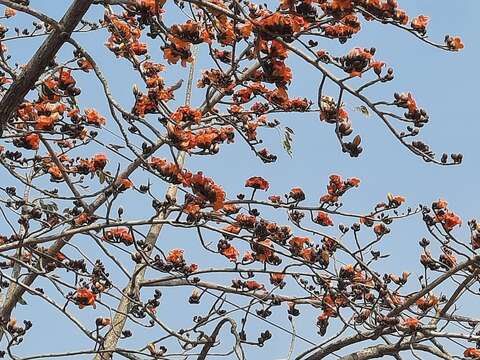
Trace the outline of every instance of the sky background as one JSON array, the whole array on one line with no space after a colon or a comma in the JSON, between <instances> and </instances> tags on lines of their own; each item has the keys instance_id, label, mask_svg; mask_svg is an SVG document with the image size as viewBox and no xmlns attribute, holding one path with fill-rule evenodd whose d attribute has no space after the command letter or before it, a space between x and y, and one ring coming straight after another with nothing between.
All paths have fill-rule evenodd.
<instances>
[{"instance_id":1,"label":"sky background","mask_svg":"<svg viewBox=\"0 0 480 360\"><path fill-rule=\"evenodd\" d=\"M247 146L239 141L233 145L225 145L218 156L186 160L190 171L202 170L220 184L231 194L242 191L245 179L256 174L270 180L271 188L269 194L283 194L293 187L302 187L310 203L314 205L325 191L328 176L333 173L362 179L361 187L345 197L346 210L366 211L379 201L384 201L388 192L405 196L409 206L415 207L419 204L428 204L440 198L448 200L451 208L462 217L464 224L457 233L467 241L469 232L466 221L479 216L479 181L478 140L480 125L477 115L479 73L477 68L480 54L478 19L480 4L478 0L448 1L444 0L398 1L411 17L422 13L430 16L429 35L441 43L445 34L460 35L465 43L465 49L458 53L445 52L418 41L412 35L392 27L363 22L363 31L343 46L334 41L326 41L319 46L341 56L353 47L377 47L376 57L395 69L395 81L370 89L367 95L376 100L391 100L394 92L411 91L420 106L428 111L430 122L420 135L438 155L443 152L464 154L464 162L461 166L443 167L426 163L409 152L388 132L381 120L374 116L366 117L357 112L349 111L355 131L362 136L364 151L359 158L353 159L341 152L331 125L320 122L316 114L292 114L281 118L283 124L294 129L293 156L289 157L281 147L281 137L276 130L260 131L270 151L278 155L277 163L265 165L249 151ZM89 344L52 310L35 299L27 300L32 306L19 307L16 312L16 317L33 319L35 325L30 338L25 339L22 354L85 348ZM392 255L385 264L385 271L397 273L417 267L420 250L417 244L426 231L418 218L397 224L383 249ZM116 61L113 55L104 49L105 32L94 35L75 36L86 48L98 54L97 61L109 78L114 96L129 108L132 100L131 92L132 84L139 81L124 67L113 65ZM315 97L321 75L292 57L287 62L294 70L293 82L289 95ZM167 289L164 307L166 320L176 319L178 313L192 311L184 304L189 290L170 295ZM83 107L95 107L107 114L105 102L99 86L90 84L85 87L81 98ZM52 0L31 0L32 7L43 9L54 18L59 18L70 1ZM266 346L267 358L279 358L286 355L289 337L283 334ZM25 62L36 48L41 39L24 44L8 45L20 62ZM144 202L137 202L134 196L126 197L126 217L145 213ZM188 236L168 229L161 236L164 241L170 241L173 247L181 241L188 241ZM176 78L185 77L185 71L178 66L178 71L168 75L174 84ZM304 315L297 320L301 330L304 322L314 322L313 318ZM155 60L163 62L162 55L157 46L153 52ZM345 101L349 109L361 104L347 97ZM98 8L89 13L90 18L99 18L102 12ZM306 336L313 341L319 337L313 332ZM135 183L146 179L141 175L133 179ZM198 105L199 96L194 96L192 105ZM306 345L299 342L297 351ZM158 184L158 195L164 188ZM52 338L59 342L52 347ZM88 74L82 80L88 83Z\"/></svg>"}]
</instances>

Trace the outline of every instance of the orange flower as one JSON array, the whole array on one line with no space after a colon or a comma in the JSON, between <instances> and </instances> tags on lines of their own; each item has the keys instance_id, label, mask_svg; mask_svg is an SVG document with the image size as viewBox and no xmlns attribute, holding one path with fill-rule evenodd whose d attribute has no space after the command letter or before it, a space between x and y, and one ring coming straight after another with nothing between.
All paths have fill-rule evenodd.
<instances>
[{"instance_id":1,"label":"orange flower","mask_svg":"<svg viewBox=\"0 0 480 360\"><path fill-rule=\"evenodd\" d=\"M296 201L300 201L305 200L305 194L301 188L293 188L290 190L289 197Z\"/></svg>"},{"instance_id":2,"label":"orange flower","mask_svg":"<svg viewBox=\"0 0 480 360\"><path fill-rule=\"evenodd\" d=\"M411 24L412 28L420 32L425 32L427 26L429 21L429 17L424 15L420 15L412 19Z\"/></svg>"},{"instance_id":3,"label":"orange flower","mask_svg":"<svg viewBox=\"0 0 480 360\"><path fill-rule=\"evenodd\" d=\"M184 252L184 250L182 249L171 249L166 258L167 261L173 264L177 265L181 264L184 260L183 256Z\"/></svg>"},{"instance_id":4,"label":"orange flower","mask_svg":"<svg viewBox=\"0 0 480 360\"><path fill-rule=\"evenodd\" d=\"M183 181L184 185L191 187L192 191L203 200L210 202L213 206L213 210L217 211L223 208L226 195L222 188L216 184L215 184L213 180L207 177L203 176L202 172L198 172L198 173L187 178L184 178Z\"/></svg>"},{"instance_id":5,"label":"orange flower","mask_svg":"<svg viewBox=\"0 0 480 360\"><path fill-rule=\"evenodd\" d=\"M416 318L409 318L405 320L404 319L403 324L402 322L403 326L407 327L411 330L415 330L421 325L419 320Z\"/></svg>"},{"instance_id":6,"label":"orange flower","mask_svg":"<svg viewBox=\"0 0 480 360\"><path fill-rule=\"evenodd\" d=\"M5 10L4 15L7 19L8 18L15 16L17 12L15 11L17 10L7 7Z\"/></svg>"},{"instance_id":7,"label":"orange flower","mask_svg":"<svg viewBox=\"0 0 480 360\"><path fill-rule=\"evenodd\" d=\"M225 213L229 215L238 213L240 209L234 204L225 204L222 209Z\"/></svg>"},{"instance_id":8,"label":"orange flower","mask_svg":"<svg viewBox=\"0 0 480 360\"><path fill-rule=\"evenodd\" d=\"M259 261L263 263L266 263L274 255L274 251L272 249L272 241L270 240L263 240L265 241L260 241L252 246L254 251L256 251L255 258Z\"/></svg>"},{"instance_id":9,"label":"orange flower","mask_svg":"<svg viewBox=\"0 0 480 360\"><path fill-rule=\"evenodd\" d=\"M50 116L45 116L43 115L38 117L35 124L35 129L40 130L52 130L53 127L57 119L58 118L52 115Z\"/></svg>"},{"instance_id":10,"label":"orange flower","mask_svg":"<svg viewBox=\"0 0 480 360\"><path fill-rule=\"evenodd\" d=\"M249 251L245 253L242 259L243 262L250 262L254 261L253 253L250 251Z\"/></svg>"},{"instance_id":11,"label":"orange flower","mask_svg":"<svg viewBox=\"0 0 480 360\"><path fill-rule=\"evenodd\" d=\"M309 245L311 242L310 238L306 237L294 237L289 240L289 244L293 247L299 249L301 249L305 246L303 245Z\"/></svg>"},{"instance_id":12,"label":"orange flower","mask_svg":"<svg viewBox=\"0 0 480 360\"><path fill-rule=\"evenodd\" d=\"M130 46L131 49L135 55L143 55L147 53L148 52L147 45L147 44L139 42L133 42Z\"/></svg>"},{"instance_id":13,"label":"orange flower","mask_svg":"<svg viewBox=\"0 0 480 360\"><path fill-rule=\"evenodd\" d=\"M381 72L382 67L386 64L385 63L381 61L375 61L370 63L370 67L373 68L376 74L380 74Z\"/></svg>"},{"instance_id":14,"label":"orange flower","mask_svg":"<svg viewBox=\"0 0 480 360\"><path fill-rule=\"evenodd\" d=\"M79 225L88 224L92 222L93 221L93 217L84 212L82 212L74 221L75 225Z\"/></svg>"},{"instance_id":15,"label":"orange flower","mask_svg":"<svg viewBox=\"0 0 480 360\"><path fill-rule=\"evenodd\" d=\"M104 236L104 240L111 241L116 241L121 242L128 246L132 244L134 240L133 237L127 228L122 228L118 227L113 229L106 231Z\"/></svg>"},{"instance_id":16,"label":"orange flower","mask_svg":"<svg viewBox=\"0 0 480 360\"><path fill-rule=\"evenodd\" d=\"M231 245L225 249L223 249L219 252L233 262L236 262L239 255L239 253L237 249L232 245Z\"/></svg>"},{"instance_id":17,"label":"orange flower","mask_svg":"<svg viewBox=\"0 0 480 360\"><path fill-rule=\"evenodd\" d=\"M332 10L335 11L343 11L350 10L353 8L353 4L352 0L333 0L332 6Z\"/></svg>"},{"instance_id":18,"label":"orange flower","mask_svg":"<svg viewBox=\"0 0 480 360\"><path fill-rule=\"evenodd\" d=\"M244 39L248 39L249 38L251 34L253 29L253 25L252 22L248 21L245 25L241 26L239 32L240 34Z\"/></svg>"},{"instance_id":19,"label":"orange flower","mask_svg":"<svg viewBox=\"0 0 480 360\"><path fill-rule=\"evenodd\" d=\"M380 236L385 234L389 232L389 229L383 223L379 223L374 226L374 231L377 236Z\"/></svg>"},{"instance_id":20,"label":"orange flower","mask_svg":"<svg viewBox=\"0 0 480 360\"><path fill-rule=\"evenodd\" d=\"M446 39L446 43L449 48L454 51L456 51L460 50L464 48L464 45L460 37L457 36L453 37L448 36Z\"/></svg>"},{"instance_id":21,"label":"orange flower","mask_svg":"<svg viewBox=\"0 0 480 360\"><path fill-rule=\"evenodd\" d=\"M85 288L79 288L75 293L73 297L73 298L78 305L80 309L82 309L87 306L92 306L95 310L96 306L95 302L96 300L96 295L92 293L89 289Z\"/></svg>"},{"instance_id":22,"label":"orange flower","mask_svg":"<svg viewBox=\"0 0 480 360\"><path fill-rule=\"evenodd\" d=\"M416 112L414 111L418 109L417 108L416 101L415 100L411 94L412 93L408 93L407 98L406 104L408 108L411 113Z\"/></svg>"},{"instance_id":23,"label":"orange flower","mask_svg":"<svg viewBox=\"0 0 480 360\"><path fill-rule=\"evenodd\" d=\"M430 296L419 298L416 302L417 307L423 311L427 311L428 310L434 306L438 304L438 299L437 297L433 295L428 295Z\"/></svg>"},{"instance_id":24,"label":"orange flower","mask_svg":"<svg viewBox=\"0 0 480 360\"><path fill-rule=\"evenodd\" d=\"M62 174L59 168L60 167L55 166L51 166L48 170L48 172L51 176L53 180L62 180L63 178Z\"/></svg>"},{"instance_id":25,"label":"orange flower","mask_svg":"<svg viewBox=\"0 0 480 360\"><path fill-rule=\"evenodd\" d=\"M302 250L301 249L300 256L307 261L312 262L312 263L315 262L317 255L317 254L314 248L307 248Z\"/></svg>"},{"instance_id":26,"label":"orange flower","mask_svg":"<svg viewBox=\"0 0 480 360\"><path fill-rule=\"evenodd\" d=\"M462 221L460 217L454 213L449 211L448 211L441 214L437 214L437 220L441 222L444 227L447 231L452 231L455 226L463 224L462 223Z\"/></svg>"},{"instance_id":27,"label":"orange flower","mask_svg":"<svg viewBox=\"0 0 480 360\"><path fill-rule=\"evenodd\" d=\"M197 124L200 123L200 122L202 118L202 114L200 110L190 108L189 106L181 106L171 115L171 119L178 123L183 122L193 122Z\"/></svg>"},{"instance_id":28,"label":"orange flower","mask_svg":"<svg viewBox=\"0 0 480 360\"><path fill-rule=\"evenodd\" d=\"M272 285L280 285L282 284L284 279L285 279L285 274L281 273L270 273L270 281Z\"/></svg>"},{"instance_id":29,"label":"orange flower","mask_svg":"<svg viewBox=\"0 0 480 360\"><path fill-rule=\"evenodd\" d=\"M355 178L350 178L347 180L347 184L350 186L354 187L358 187L360 183L360 179L353 177Z\"/></svg>"},{"instance_id":30,"label":"orange flower","mask_svg":"<svg viewBox=\"0 0 480 360\"><path fill-rule=\"evenodd\" d=\"M106 120L105 117L101 116L95 109L85 109L85 113L87 121L90 124L98 126L104 125L106 124Z\"/></svg>"},{"instance_id":31,"label":"orange flower","mask_svg":"<svg viewBox=\"0 0 480 360\"><path fill-rule=\"evenodd\" d=\"M244 286L249 290L259 290L264 289L264 285L261 284L253 280L247 280L249 281L245 281Z\"/></svg>"},{"instance_id":32,"label":"orange flower","mask_svg":"<svg viewBox=\"0 0 480 360\"><path fill-rule=\"evenodd\" d=\"M333 226L334 224L328 214L322 211L319 211L314 221L319 224L323 226Z\"/></svg>"},{"instance_id":33,"label":"orange flower","mask_svg":"<svg viewBox=\"0 0 480 360\"><path fill-rule=\"evenodd\" d=\"M105 167L108 160L105 154L98 154L94 156L93 161L93 165L94 171L98 170L102 170Z\"/></svg>"},{"instance_id":34,"label":"orange flower","mask_svg":"<svg viewBox=\"0 0 480 360\"><path fill-rule=\"evenodd\" d=\"M264 190L268 190L269 186L269 184L264 178L256 176L255 176L248 179L245 184L245 187L250 187L255 189Z\"/></svg>"},{"instance_id":35,"label":"orange flower","mask_svg":"<svg viewBox=\"0 0 480 360\"><path fill-rule=\"evenodd\" d=\"M470 347L465 350L463 356L464 354L464 357L475 359L480 359L480 349Z\"/></svg>"},{"instance_id":36,"label":"orange flower","mask_svg":"<svg viewBox=\"0 0 480 360\"><path fill-rule=\"evenodd\" d=\"M389 205L391 205L397 207L399 206L406 201L405 197L398 195L394 195L390 193L388 193L387 196L388 202L389 200Z\"/></svg>"},{"instance_id":37,"label":"orange flower","mask_svg":"<svg viewBox=\"0 0 480 360\"><path fill-rule=\"evenodd\" d=\"M76 83L75 79L71 76L71 70L66 70L62 69L61 71L60 69L59 81L60 79L60 84L61 88L66 88L72 86L74 86Z\"/></svg>"},{"instance_id":38,"label":"orange flower","mask_svg":"<svg viewBox=\"0 0 480 360\"><path fill-rule=\"evenodd\" d=\"M35 134L36 133L32 133L30 134L25 136L24 140L25 146L25 148L33 150L35 150L39 149L39 145L40 141L39 135Z\"/></svg>"},{"instance_id":39,"label":"orange flower","mask_svg":"<svg viewBox=\"0 0 480 360\"><path fill-rule=\"evenodd\" d=\"M234 234L239 234L241 230L241 228L237 226L233 225L229 225L225 227L224 226L223 231Z\"/></svg>"},{"instance_id":40,"label":"orange flower","mask_svg":"<svg viewBox=\"0 0 480 360\"><path fill-rule=\"evenodd\" d=\"M93 69L93 65L88 61L86 59L82 58L77 61L78 66L85 72L88 72Z\"/></svg>"},{"instance_id":41,"label":"orange flower","mask_svg":"<svg viewBox=\"0 0 480 360\"><path fill-rule=\"evenodd\" d=\"M195 217L199 214L201 208L200 205L199 205L192 201L192 202L187 203L183 208L183 212Z\"/></svg>"},{"instance_id":42,"label":"orange flower","mask_svg":"<svg viewBox=\"0 0 480 360\"><path fill-rule=\"evenodd\" d=\"M122 191L129 189L133 187L133 182L130 180L126 178L124 178L119 181L119 190Z\"/></svg>"}]
</instances>

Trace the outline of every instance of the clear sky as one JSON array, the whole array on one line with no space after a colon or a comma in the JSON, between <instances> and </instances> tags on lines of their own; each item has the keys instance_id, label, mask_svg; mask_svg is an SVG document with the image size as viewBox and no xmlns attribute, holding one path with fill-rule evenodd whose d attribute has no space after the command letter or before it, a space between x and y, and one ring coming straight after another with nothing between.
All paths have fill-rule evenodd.
<instances>
[{"instance_id":1,"label":"clear sky","mask_svg":"<svg viewBox=\"0 0 480 360\"><path fill-rule=\"evenodd\" d=\"M383 201L388 192L406 196L408 205L429 204L441 197L448 200L451 208L462 217L464 224L458 232L467 241L469 233L466 223L470 218L480 217L478 188L480 176L478 157L480 126L477 116L480 48L478 22L480 2L476 0L451 1L441 0L404 1L398 1L411 16L425 14L430 16L429 34L433 40L442 41L445 34L460 35L465 43L465 49L458 53L448 53L432 47L395 28L371 23L363 23L363 31L344 45L328 40L320 46L340 56L353 47L377 47L376 57L395 69L395 81L370 90L368 94L375 99L392 99L393 92L412 91L420 107L426 108L430 116L430 122L421 135L436 153L462 153L465 161L460 166L442 167L426 163L409 152L389 133L383 123L375 116L365 117L357 112L350 111L354 129L362 136L364 151L359 158L353 159L342 153L330 125L320 122L316 114L298 114L282 117L282 123L294 129L293 156L289 157L281 148L281 138L275 130L261 131L269 149L280 157L275 164L264 165L248 151L248 147L240 142L223 147L219 156L187 160L189 170L202 170L232 194L242 191L245 178L256 175L263 176L271 182L271 194L282 194L297 186L303 188L312 204L324 193L329 174L336 173L348 177L356 176L362 180L360 188L350 193L345 200L347 209L359 212L366 211L379 201ZM22 353L84 348L89 345L58 314L37 300L26 297L27 302L35 306L23 306L16 310L16 317L35 319L35 325L30 338L26 338ZM395 226L383 250L393 255L385 264L385 271L398 273L418 265L419 248L417 242L426 233L422 221L418 218ZM99 53L98 61L111 81L114 96L130 106L132 85L136 80L129 75L124 67L111 65L117 61L110 52L104 51L105 33L94 36L84 35L76 37L85 47ZM313 70L290 58L289 63L295 70L291 94L315 98L320 75ZM95 107L107 113L100 87L88 85L82 95L82 107ZM57 19L71 1L55 0L31 0L32 7L44 9ZM163 307L166 320L175 320L178 313L185 311L185 296L176 297L172 294ZM264 349L270 358L286 356L288 337L279 337ZM24 62L33 52L34 46L19 45L10 49ZM143 203L136 203L133 197L128 199L127 214L131 215L144 213ZM174 245L181 241L188 241L184 235L169 230L161 235ZM179 68L179 73L169 74L172 84L176 77L185 77L185 72ZM304 317L298 319L300 330L304 321L315 322L312 318ZM93 19L102 15L98 8L89 14ZM360 104L348 98L344 101L352 108ZM154 52L157 61L163 61L159 49ZM306 333L308 339L317 339L319 335ZM58 346L52 345L52 337L58 342ZM46 341L32 342L41 338ZM299 343L298 349L306 346Z\"/></svg>"}]
</instances>

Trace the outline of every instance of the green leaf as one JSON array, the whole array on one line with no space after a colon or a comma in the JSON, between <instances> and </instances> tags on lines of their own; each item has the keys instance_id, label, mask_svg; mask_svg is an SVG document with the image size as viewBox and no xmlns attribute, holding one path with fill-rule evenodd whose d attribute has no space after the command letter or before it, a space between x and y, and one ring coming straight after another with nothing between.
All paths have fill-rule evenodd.
<instances>
[{"instance_id":1,"label":"green leaf","mask_svg":"<svg viewBox=\"0 0 480 360\"><path fill-rule=\"evenodd\" d=\"M291 158L293 154L292 144L293 140L292 133L293 135L293 130L287 127L286 128L284 134L284 138L282 142L282 143L284 149Z\"/></svg>"},{"instance_id":2,"label":"green leaf","mask_svg":"<svg viewBox=\"0 0 480 360\"><path fill-rule=\"evenodd\" d=\"M98 171L98 176L100 184L103 184L105 181L105 176L103 172L102 171Z\"/></svg>"},{"instance_id":3,"label":"green leaf","mask_svg":"<svg viewBox=\"0 0 480 360\"><path fill-rule=\"evenodd\" d=\"M368 109L365 105L363 105L353 108L357 111L361 112L365 117L369 117L370 115L370 113Z\"/></svg>"}]
</instances>

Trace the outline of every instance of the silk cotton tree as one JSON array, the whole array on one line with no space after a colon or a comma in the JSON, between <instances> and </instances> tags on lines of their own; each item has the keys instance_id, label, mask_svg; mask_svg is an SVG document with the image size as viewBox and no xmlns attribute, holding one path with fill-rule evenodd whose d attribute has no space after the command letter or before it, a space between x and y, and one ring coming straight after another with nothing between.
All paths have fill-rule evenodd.
<instances>
[{"instance_id":1,"label":"silk cotton tree","mask_svg":"<svg viewBox=\"0 0 480 360\"><path fill-rule=\"evenodd\" d=\"M413 92L396 92L377 99L366 95L367 91L394 81L394 71L374 47L349 47L349 40L374 23L409 33L412 39L445 51L456 52L464 47L460 37L448 35L436 43L427 36L429 16L407 14L395 0L286 0L264 4L246 1L198 0L73 0L62 17L36 9L46 4L33 0L0 0L4 12L0 27L1 138L0 161L6 185L1 186L2 233L0 239L1 318L1 356L14 359L90 358L101 360L114 358L143 359L270 358L269 346L280 346L278 336L289 336L284 355L289 359L366 359L401 356L480 359L478 321L456 306L466 297L478 295L475 285L479 270L480 225L470 220L470 242L456 232L462 221L442 199L416 209L405 206L405 197L389 193L385 199L373 199L370 211L345 211L349 192L361 191L359 178L331 175L320 199L293 184L281 194L268 193L271 180L256 175L229 186L238 188L237 193L226 193L223 180L194 169L200 156L214 163L225 147L236 146L254 161L273 164L278 159L261 136L281 128L285 150L291 153L295 123L285 119L302 112L326 124L323 135L337 138L340 151L353 158L361 156L364 145L351 120L370 114L385 125L385 135L415 157L441 167L462 163L462 154L438 155L419 137L430 116L416 101ZM431 236L419 241L418 271L426 274L415 281L407 273L394 274L378 246L390 235L392 222L401 227L407 217L423 223ZM35 312L38 301L48 306L50 318L62 318L86 339L87 347L58 352L58 339L35 338L35 326L24 309ZM301 66L316 72L317 92L307 98L291 89ZM119 100L104 67L120 66L139 82L124 82L128 93ZM189 234L190 242L167 243L161 236L165 230ZM23 346L40 341L52 350L48 353L25 354ZM82 94L94 90L105 111L93 106ZM31 59L20 65L33 44L40 44ZM90 50L92 40L105 46ZM138 211L127 211L132 202Z\"/></svg>"}]
</instances>

